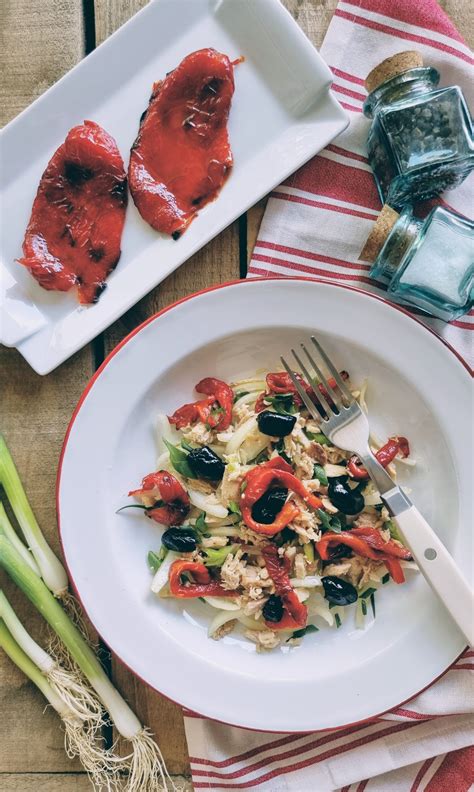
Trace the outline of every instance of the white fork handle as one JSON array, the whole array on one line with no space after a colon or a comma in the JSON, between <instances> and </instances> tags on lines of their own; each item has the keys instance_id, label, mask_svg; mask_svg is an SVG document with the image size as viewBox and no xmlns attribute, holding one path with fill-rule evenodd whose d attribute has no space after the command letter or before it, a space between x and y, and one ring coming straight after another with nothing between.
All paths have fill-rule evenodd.
<instances>
[{"instance_id":1,"label":"white fork handle","mask_svg":"<svg viewBox=\"0 0 474 792\"><path fill-rule=\"evenodd\" d=\"M468 642L469 646L474 646L474 595L469 585L461 574L452 557L416 507L412 506L393 518L397 523L403 536L424 576L440 598Z\"/></svg>"}]
</instances>

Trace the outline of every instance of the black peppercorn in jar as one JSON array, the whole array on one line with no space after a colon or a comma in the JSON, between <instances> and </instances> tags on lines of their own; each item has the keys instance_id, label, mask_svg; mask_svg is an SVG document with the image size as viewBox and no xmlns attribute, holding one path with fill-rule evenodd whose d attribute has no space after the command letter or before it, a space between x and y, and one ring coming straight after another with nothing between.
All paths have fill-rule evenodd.
<instances>
[{"instance_id":1,"label":"black peppercorn in jar","mask_svg":"<svg viewBox=\"0 0 474 792\"><path fill-rule=\"evenodd\" d=\"M373 119L368 140L368 155L382 201L396 207L433 197L461 183L474 167L474 148L472 120L461 89L457 86L437 88L440 76L436 69L425 66L418 52L401 52L384 61L369 74L365 82L369 95L364 104L364 115Z\"/></svg>"}]
</instances>

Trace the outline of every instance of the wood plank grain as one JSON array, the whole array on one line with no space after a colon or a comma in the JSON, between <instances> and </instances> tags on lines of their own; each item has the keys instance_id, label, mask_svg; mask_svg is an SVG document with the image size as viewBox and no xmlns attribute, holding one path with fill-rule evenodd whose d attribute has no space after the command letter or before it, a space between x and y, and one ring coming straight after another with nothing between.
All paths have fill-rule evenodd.
<instances>
[{"instance_id":1,"label":"wood plank grain","mask_svg":"<svg viewBox=\"0 0 474 792\"><path fill-rule=\"evenodd\" d=\"M55 507L55 476L62 441L74 406L94 367L90 348L86 348L53 373L43 378L33 372L16 350L0 348L0 363L2 393L0 411L0 426L15 458L37 517L54 549L59 552ZM7 122L57 80L83 56L82 0L8 0L0 5L2 87L0 104L2 124ZM79 769L79 765L70 761L64 751L60 721L51 708L45 709L45 700L2 653L0 663L0 766L3 773L29 771L54 772ZM2 574L0 585L5 588L10 599L30 631L41 641L46 633L44 622L25 599Z\"/></svg>"},{"instance_id":2,"label":"wood plank grain","mask_svg":"<svg viewBox=\"0 0 474 792\"><path fill-rule=\"evenodd\" d=\"M92 788L91 783L84 773L72 773L44 774L27 773L23 774L8 774L0 775L1 792L37 792L41 789L41 792L91 792ZM174 776L173 780L176 786L184 792L192 792L192 785L183 776Z\"/></svg>"}]
</instances>

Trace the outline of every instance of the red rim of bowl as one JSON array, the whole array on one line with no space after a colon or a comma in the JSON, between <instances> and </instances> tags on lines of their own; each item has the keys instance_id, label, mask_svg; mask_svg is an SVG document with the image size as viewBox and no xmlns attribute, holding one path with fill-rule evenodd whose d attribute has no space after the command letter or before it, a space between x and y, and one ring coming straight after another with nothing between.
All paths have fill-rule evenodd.
<instances>
[{"instance_id":1,"label":"red rim of bowl","mask_svg":"<svg viewBox=\"0 0 474 792\"><path fill-rule=\"evenodd\" d=\"M279 276L273 276L266 278L250 278L218 284L199 291L178 300L148 318L130 332L108 355L87 384L74 410L67 429L60 455L56 479L56 503L58 530L62 553L70 584L84 612L95 628L94 622L85 608L71 572L64 549L61 527L59 499L59 495L62 467L70 434L77 416L87 396L101 373L115 355L136 335L146 326L174 308L198 296L232 286L243 285L255 282L283 280L315 282L357 292L377 300L404 314L420 325L449 349L472 377L474 373L464 359L447 341L402 307L392 303L380 296L359 288L323 279L300 276L293 277ZM433 680L420 690L395 706L367 718L335 727L330 727L333 731L375 721L391 711L400 707L426 690L439 680L459 659L466 649L463 649L459 656ZM119 662L143 683L156 692L186 710L186 706L165 694L134 671L117 653L113 648L109 647ZM267 733L283 733L281 730L258 729L213 718L193 711L191 714L231 726L235 726L246 730ZM325 731L324 729L305 731L283 731L289 734L304 734Z\"/></svg>"}]
</instances>

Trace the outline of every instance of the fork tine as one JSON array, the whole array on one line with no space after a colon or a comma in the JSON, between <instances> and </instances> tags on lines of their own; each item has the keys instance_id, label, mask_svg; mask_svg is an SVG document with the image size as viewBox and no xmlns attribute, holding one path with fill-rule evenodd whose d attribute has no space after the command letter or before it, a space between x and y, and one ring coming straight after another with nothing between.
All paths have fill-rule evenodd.
<instances>
[{"instance_id":1,"label":"fork tine","mask_svg":"<svg viewBox=\"0 0 474 792\"><path fill-rule=\"evenodd\" d=\"M318 383L316 388L313 387L328 404L332 413L334 410L334 405L340 411L342 405L338 394L333 391L330 386L329 383L323 373L309 353L304 344L300 344L310 364L316 372L322 387L320 388ZM329 404L332 400L333 405Z\"/></svg>"},{"instance_id":2,"label":"fork tine","mask_svg":"<svg viewBox=\"0 0 474 792\"><path fill-rule=\"evenodd\" d=\"M298 364L307 380L313 389L314 397L325 414L329 417L333 414L332 408L324 396L319 390L317 381L314 378L309 372L294 349L291 349L292 353L297 363Z\"/></svg>"},{"instance_id":3,"label":"fork tine","mask_svg":"<svg viewBox=\"0 0 474 792\"><path fill-rule=\"evenodd\" d=\"M315 412L320 421L321 417L317 411L316 406L311 400L304 389L298 381L293 372L288 365L285 359L282 356L280 359L285 369L289 375L292 381L295 386L298 393L309 412L315 417L314 414ZM326 418L322 418L322 420L327 420ZM324 409L323 405L321 404L322 409Z\"/></svg>"},{"instance_id":4,"label":"fork tine","mask_svg":"<svg viewBox=\"0 0 474 792\"><path fill-rule=\"evenodd\" d=\"M311 336L311 341L321 356L329 370L333 376L342 394L347 400L349 404L354 400L352 395L338 371L329 358L320 344L314 336Z\"/></svg>"}]
</instances>

